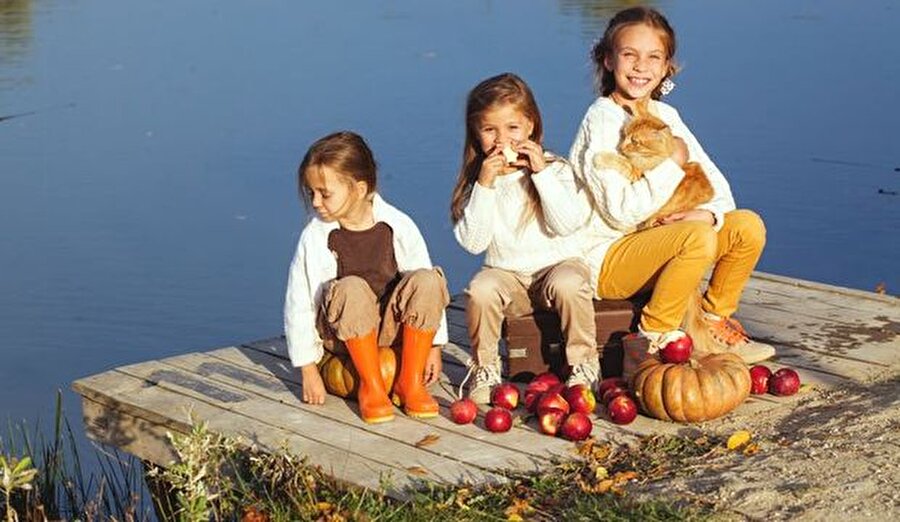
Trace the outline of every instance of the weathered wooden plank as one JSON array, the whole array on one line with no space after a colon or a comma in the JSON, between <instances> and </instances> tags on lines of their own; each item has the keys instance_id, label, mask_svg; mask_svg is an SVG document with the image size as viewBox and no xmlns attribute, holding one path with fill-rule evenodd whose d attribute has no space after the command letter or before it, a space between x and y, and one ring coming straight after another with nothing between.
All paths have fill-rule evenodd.
<instances>
[{"instance_id":1,"label":"weathered wooden plank","mask_svg":"<svg viewBox=\"0 0 900 522\"><path fill-rule=\"evenodd\" d=\"M227 411L144 380L116 371L112 371L79 381L79 389L99 399L95 401L91 399L90 422L86 423L89 435L98 440L118 446L141 458L162 466L168 466L174 458L174 453L166 436L166 432L188 433L190 429L189 416L207 422L211 431L240 437L264 450L275 451L285 448L296 454L307 456L309 464L319 466L336 479L361 487L380 488L383 478L391 485L387 492L398 498L406 498L405 489L416 486L418 481L403 469L378 463L281 429L268 423Z\"/></svg>"},{"instance_id":2,"label":"weathered wooden plank","mask_svg":"<svg viewBox=\"0 0 900 522\"><path fill-rule=\"evenodd\" d=\"M357 429L368 430L369 426L360 420L358 414L349 408L347 402L329 395L324 406L313 406L302 403L298 398L301 389L299 383L287 381L269 373L258 373L240 364L240 360L247 360L240 348L225 348L206 354L192 354L167 360L171 364L238 387L287 403L320 416L346 423ZM420 421L400 415L394 421L377 427L378 433L414 448L427 436L434 436L433 443L422 446L422 450L484 469L500 469L509 468L528 471L536 471L540 469L532 457L510 447L509 442L499 438L492 444L486 444L479 440L446 430L446 419L439 418ZM285 376L288 380L293 376Z\"/></svg>"},{"instance_id":3,"label":"weathered wooden plank","mask_svg":"<svg viewBox=\"0 0 900 522\"><path fill-rule=\"evenodd\" d=\"M239 413L252 420L244 422L265 422L309 439L321 441L335 448L390 466L411 470L424 478L440 482L451 483L475 482L482 483L497 483L505 480L502 476L454 461L442 458L430 452L400 443L383 434L391 429L388 424L370 426L366 424L364 429L311 413L293 404L288 404L250 393L220 382L215 382L199 371L194 373L173 365L176 360L190 356L181 356L174 358L128 367L123 372L177 391L196 400L200 400L228 411ZM348 410L345 402L334 406ZM428 433L423 430L422 438Z\"/></svg>"},{"instance_id":4,"label":"weathered wooden plank","mask_svg":"<svg viewBox=\"0 0 900 522\"><path fill-rule=\"evenodd\" d=\"M432 386L430 390L443 408L438 418L424 420L408 419L400 415L392 424L402 424L409 421L435 429L440 429L439 433L449 432L457 436L463 435L466 439L458 439L448 436L448 441L459 441L449 450L453 452L474 453L470 455L459 454L454 458L476 459L488 462L499 461L495 466L502 469L524 457L528 462L516 468L521 470L543 465L542 461L535 461L534 457L553 455L569 455L572 448L571 444L559 439L552 439L535 441L531 430L515 428L509 432L501 434L489 433L479 426L473 425L458 426L450 421L448 408L453 399L453 392L449 389L449 382L445 380L441 386ZM217 350L209 354L243 367L261 367L268 371L267 360L271 355L242 348ZM277 368L273 374L277 378L299 388L300 380L296 371L284 374ZM403 439L408 443L421 440L421 433L417 432ZM354 412L345 417L346 422L358 422L358 416ZM329 396L326 400L346 402L339 398ZM321 414L334 415L336 411L330 410ZM379 429L391 429L386 425L379 425ZM319 411L315 406L301 406ZM514 460L509 452L516 454Z\"/></svg>"},{"instance_id":5,"label":"weathered wooden plank","mask_svg":"<svg viewBox=\"0 0 900 522\"><path fill-rule=\"evenodd\" d=\"M818 282L773 274L764 272L753 271L749 284L755 288L770 289L785 289L798 292L806 291L818 295L824 299L832 299L837 302L845 302L847 298L862 302L885 303L895 306L900 305L900 299L895 296L888 295Z\"/></svg>"}]
</instances>

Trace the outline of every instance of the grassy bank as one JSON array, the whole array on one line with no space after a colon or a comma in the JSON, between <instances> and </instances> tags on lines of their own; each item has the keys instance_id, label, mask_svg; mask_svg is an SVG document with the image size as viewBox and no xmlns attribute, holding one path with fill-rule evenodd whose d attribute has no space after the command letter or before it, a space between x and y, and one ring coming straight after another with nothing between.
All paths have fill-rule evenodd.
<instances>
[{"instance_id":1,"label":"grassy bank","mask_svg":"<svg viewBox=\"0 0 900 522\"><path fill-rule=\"evenodd\" d=\"M273 520L325 520L447 521L472 520L698 520L714 515L707 506L686 504L675 499L636 501L629 493L645 482L680 473L722 447L721 441L667 437L648 437L633 447L615 447L590 440L573 448L573 459L555 464L550 471L538 475L508 474L503 485L450 487L422 481L420 491L410 492L406 501L397 501L384 494L390 487L390 477L382 477L383 491L360 490L337 482L302 458L285 451L263 452L237 439L211 434L203 424L196 424L188 435L172 435L171 441L181 459L169 467L149 469L148 480L159 513L168 518L189 521L214 520L243 520L254 522ZM3 475L0 520L150 520L156 518L144 481L143 465L136 460L99 447L95 452L99 473L84 474L72 429L64 417L58 399L55 420L46 435L39 427L29 431L23 425L11 426L7 438L0 438L0 471Z\"/></svg>"}]
</instances>

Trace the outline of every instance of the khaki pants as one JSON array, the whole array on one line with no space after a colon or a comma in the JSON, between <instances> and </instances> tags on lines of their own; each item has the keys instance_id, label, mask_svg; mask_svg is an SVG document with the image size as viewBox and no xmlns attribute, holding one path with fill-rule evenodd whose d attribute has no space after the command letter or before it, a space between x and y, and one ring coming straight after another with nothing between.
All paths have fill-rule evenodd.
<instances>
[{"instance_id":1,"label":"khaki pants","mask_svg":"<svg viewBox=\"0 0 900 522\"><path fill-rule=\"evenodd\" d=\"M398 339L404 323L417 329L434 331L439 327L444 311L450 300L445 278L440 268L433 269L421 269L406 273L397 284L384 304L379 303L375 294L363 277L349 276L333 281L327 290L322 311L319 315L319 330L328 351L343 351L334 338L341 341L362 336L379 327L378 346L393 346Z\"/></svg>"},{"instance_id":2,"label":"khaki pants","mask_svg":"<svg viewBox=\"0 0 900 522\"><path fill-rule=\"evenodd\" d=\"M573 365L597 358L596 337L589 269L582 260L570 259L543 269L531 276L495 268L484 268L476 274L465 291L467 296L466 319L473 353L478 365L490 365L499 361L498 343L500 339L502 321L505 315L525 315L537 309L555 311L560 315L563 337L566 342L566 354L568 363Z\"/></svg>"},{"instance_id":3,"label":"khaki pants","mask_svg":"<svg viewBox=\"0 0 900 522\"><path fill-rule=\"evenodd\" d=\"M696 290L708 269L713 266L712 276L702 302L703 310L727 318L737 310L740 297L765 245L765 227L761 217L749 210L736 210L725 214L723 226L717 234L709 224L698 222L680 222L656 227L625 236L614 243L605 256L598 285L598 295L603 298L618 299L629 298L643 289L653 288L652 297L642 312L641 327L647 332L665 332L679 328L685 313L690 295Z\"/></svg>"}]
</instances>

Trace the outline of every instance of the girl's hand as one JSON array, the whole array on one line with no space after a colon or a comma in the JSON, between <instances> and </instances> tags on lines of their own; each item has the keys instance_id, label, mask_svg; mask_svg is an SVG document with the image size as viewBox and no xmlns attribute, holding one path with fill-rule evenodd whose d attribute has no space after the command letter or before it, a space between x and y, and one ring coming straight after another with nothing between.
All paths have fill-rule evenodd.
<instances>
[{"instance_id":1,"label":"girl's hand","mask_svg":"<svg viewBox=\"0 0 900 522\"><path fill-rule=\"evenodd\" d=\"M520 158L512 165L520 167L527 167L534 173L540 172L546 167L546 163L544 159L544 152L542 146L530 140L524 140L514 145L513 149L521 155L525 155L525 158Z\"/></svg>"},{"instance_id":2,"label":"girl's hand","mask_svg":"<svg viewBox=\"0 0 900 522\"><path fill-rule=\"evenodd\" d=\"M502 147L495 146L483 161L481 167L478 178L478 183L483 186L488 188L493 187L494 181L497 176L503 174L503 170L506 165L506 161L505 157L502 153Z\"/></svg>"},{"instance_id":3,"label":"girl's hand","mask_svg":"<svg viewBox=\"0 0 900 522\"><path fill-rule=\"evenodd\" d=\"M670 158L680 167L683 167L685 163L687 163L689 155L686 144L681 138L676 137L674 138L675 148Z\"/></svg>"},{"instance_id":4,"label":"girl's hand","mask_svg":"<svg viewBox=\"0 0 900 522\"><path fill-rule=\"evenodd\" d=\"M659 224L667 224L684 221L697 221L704 222L710 225L715 225L715 216L711 211L703 209L693 209L688 211L674 213L664 217L659 220Z\"/></svg>"},{"instance_id":5,"label":"girl's hand","mask_svg":"<svg viewBox=\"0 0 900 522\"><path fill-rule=\"evenodd\" d=\"M323 405L325 400L325 387L317 366L315 362L301 367L302 383L302 391L303 401L309 404L318 405Z\"/></svg>"},{"instance_id":6,"label":"girl's hand","mask_svg":"<svg viewBox=\"0 0 900 522\"><path fill-rule=\"evenodd\" d=\"M424 373L424 385L428 386L438 381L440 377L442 369L441 348L440 346L433 346L431 349L425 364Z\"/></svg>"}]
</instances>

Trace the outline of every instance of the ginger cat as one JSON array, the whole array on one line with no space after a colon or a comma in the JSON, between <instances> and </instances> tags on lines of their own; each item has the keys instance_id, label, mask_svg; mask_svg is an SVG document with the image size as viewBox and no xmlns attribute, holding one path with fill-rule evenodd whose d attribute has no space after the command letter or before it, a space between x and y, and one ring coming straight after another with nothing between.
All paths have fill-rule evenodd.
<instances>
[{"instance_id":1,"label":"ginger cat","mask_svg":"<svg viewBox=\"0 0 900 522\"><path fill-rule=\"evenodd\" d=\"M618 146L618 153L600 152L593 159L594 167L600 169L614 169L633 182L643 177L644 172L654 168L671 156L675 146L674 138L669 127L660 119L651 113L647 100L638 104L631 120L624 125L621 131L622 137ZM658 224L661 218L670 214L696 208L700 204L710 201L713 195L713 188L698 162L688 162L683 167L685 175L670 199L654 214L636 227L638 231Z\"/></svg>"},{"instance_id":2,"label":"ginger cat","mask_svg":"<svg viewBox=\"0 0 900 522\"><path fill-rule=\"evenodd\" d=\"M599 152L592 160L596 168L614 169L633 182L643 177L644 172L654 168L672 155L675 143L671 130L660 118L651 113L647 101L639 102L631 120L623 126L617 153ZM686 174L668 201L655 213L635 228L641 230L658 225L661 218L670 214L693 209L713 198L714 190L698 162L688 162L682 167ZM682 327L693 339L696 357L720 351L712 339L703 316L701 305L702 292L699 287L690 297Z\"/></svg>"}]
</instances>

